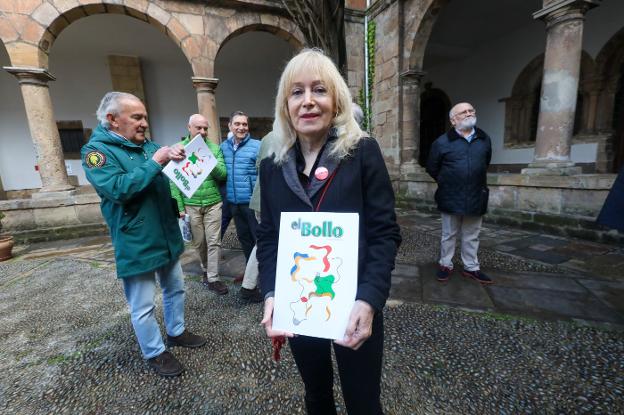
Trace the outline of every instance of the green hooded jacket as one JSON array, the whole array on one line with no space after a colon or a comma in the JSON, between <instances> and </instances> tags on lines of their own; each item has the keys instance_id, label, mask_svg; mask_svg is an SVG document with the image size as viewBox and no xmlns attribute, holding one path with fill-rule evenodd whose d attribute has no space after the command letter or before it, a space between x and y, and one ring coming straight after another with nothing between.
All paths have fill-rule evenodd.
<instances>
[{"instance_id":1,"label":"green hooded jacket","mask_svg":"<svg viewBox=\"0 0 624 415\"><path fill-rule=\"evenodd\" d=\"M174 261L182 254L184 247L171 198L168 179L161 173L162 166L152 159L153 154L161 147L148 139L141 147L116 135L99 124L87 144L81 148L82 164L88 180L94 187L101 200L101 211L109 228L115 252L118 278L126 278L149 272Z\"/></svg>"},{"instance_id":2,"label":"green hooded jacket","mask_svg":"<svg viewBox=\"0 0 624 415\"><path fill-rule=\"evenodd\" d=\"M226 168L222 152L219 145L212 143L209 139L205 139L204 141L217 160L217 164L206 179L191 197L187 198L171 180L170 186L172 197L177 201L178 212L185 212L185 205L198 206L210 206L222 201L219 191L219 181L224 181L227 174ZM191 141L192 137L188 136L179 143L185 146Z\"/></svg>"}]
</instances>

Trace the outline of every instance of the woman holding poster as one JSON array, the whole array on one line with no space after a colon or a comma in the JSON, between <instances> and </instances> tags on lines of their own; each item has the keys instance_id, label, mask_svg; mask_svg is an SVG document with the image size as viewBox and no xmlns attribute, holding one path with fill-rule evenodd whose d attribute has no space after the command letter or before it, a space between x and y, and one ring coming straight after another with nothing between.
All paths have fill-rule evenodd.
<instances>
[{"instance_id":1,"label":"woman holding poster","mask_svg":"<svg viewBox=\"0 0 624 415\"><path fill-rule=\"evenodd\" d=\"M303 51L289 61L281 77L276 98L274 130L277 136L267 158L262 161L260 169L261 193L261 223L258 229L258 256L261 288L265 299L263 324L269 337L286 336L305 386L305 403L309 414L336 414L333 393L333 377L331 356L332 340L293 334L273 329L274 298L281 212L322 212L355 213L359 215L357 270L357 289L344 336L333 342L345 404L349 414L381 414L380 385L383 348L383 308L390 291L391 273L401 239L394 210L394 193L378 143L360 129L352 114L352 100L347 86L333 62L320 51L314 49ZM334 297L332 280L317 283L317 290L309 296ZM338 237L350 229L337 231L324 223L316 232ZM298 263L292 270L293 276L299 269ZM302 264L307 258L294 258ZM300 301L309 302L308 297L302 297Z\"/></svg>"}]
</instances>

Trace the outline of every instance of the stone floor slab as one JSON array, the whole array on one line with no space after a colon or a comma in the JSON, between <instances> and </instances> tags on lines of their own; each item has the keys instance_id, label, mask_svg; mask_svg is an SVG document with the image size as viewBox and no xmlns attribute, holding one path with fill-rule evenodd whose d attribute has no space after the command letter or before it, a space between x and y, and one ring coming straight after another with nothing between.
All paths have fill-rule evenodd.
<instances>
[{"instance_id":1,"label":"stone floor slab","mask_svg":"<svg viewBox=\"0 0 624 415\"><path fill-rule=\"evenodd\" d=\"M422 278L423 301L431 303L444 303L458 305L469 308L490 309L494 306L487 293L482 286L473 281L461 276L459 271L455 270L447 283L441 283L437 281L435 274L437 268L435 264L420 266L420 274Z\"/></svg>"},{"instance_id":2,"label":"stone floor slab","mask_svg":"<svg viewBox=\"0 0 624 415\"><path fill-rule=\"evenodd\" d=\"M493 247L495 249L502 252L510 252L515 250L516 248L512 246L506 245L498 245L494 244Z\"/></svg>"},{"instance_id":3,"label":"stone floor slab","mask_svg":"<svg viewBox=\"0 0 624 415\"><path fill-rule=\"evenodd\" d=\"M561 291L581 293L587 293L586 288L579 284L574 278L557 274L533 273L526 272L520 273L514 273L501 271L489 273L494 280L497 287L528 288L532 289Z\"/></svg>"},{"instance_id":4,"label":"stone floor slab","mask_svg":"<svg viewBox=\"0 0 624 415\"><path fill-rule=\"evenodd\" d=\"M507 287L494 285L487 288L489 293L498 309L507 312L535 314L540 317L578 319L624 324L624 319L619 313L605 305L589 292L583 293L549 290Z\"/></svg>"},{"instance_id":5,"label":"stone floor slab","mask_svg":"<svg viewBox=\"0 0 624 415\"><path fill-rule=\"evenodd\" d=\"M551 251L540 251L532 249L527 247L528 248L521 248L511 252L512 254L550 264L560 264L568 261L570 257L555 253Z\"/></svg>"},{"instance_id":6,"label":"stone floor slab","mask_svg":"<svg viewBox=\"0 0 624 415\"><path fill-rule=\"evenodd\" d=\"M395 276L403 278L415 278L419 276L419 271L417 265L413 264L405 263L399 263L398 261L395 265L395 269L392 273L393 277Z\"/></svg>"},{"instance_id":7,"label":"stone floor slab","mask_svg":"<svg viewBox=\"0 0 624 415\"><path fill-rule=\"evenodd\" d=\"M539 251L548 251L552 249L553 249L553 247L549 245L541 244L535 244L537 245L532 245L528 248Z\"/></svg>"},{"instance_id":8,"label":"stone floor slab","mask_svg":"<svg viewBox=\"0 0 624 415\"><path fill-rule=\"evenodd\" d=\"M624 282L604 281L596 280L580 279L578 282L584 286L605 303L619 312L624 316Z\"/></svg>"},{"instance_id":9,"label":"stone floor slab","mask_svg":"<svg viewBox=\"0 0 624 415\"><path fill-rule=\"evenodd\" d=\"M416 277L407 278L401 277L392 277L392 283L390 293L390 299L395 300L422 302L422 287L420 277Z\"/></svg>"}]
</instances>

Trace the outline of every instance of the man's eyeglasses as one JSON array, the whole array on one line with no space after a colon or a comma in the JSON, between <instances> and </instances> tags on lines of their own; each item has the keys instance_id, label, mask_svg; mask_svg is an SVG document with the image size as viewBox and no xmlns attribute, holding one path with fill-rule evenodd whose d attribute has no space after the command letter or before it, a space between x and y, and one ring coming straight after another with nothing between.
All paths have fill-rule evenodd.
<instances>
[{"instance_id":1,"label":"man's eyeglasses","mask_svg":"<svg viewBox=\"0 0 624 415\"><path fill-rule=\"evenodd\" d=\"M455 113L453 117L459 117L463 118L469 115L476 115L476 110L474 109L467 109L461 112Z\"/></svg>"}]
</instances>

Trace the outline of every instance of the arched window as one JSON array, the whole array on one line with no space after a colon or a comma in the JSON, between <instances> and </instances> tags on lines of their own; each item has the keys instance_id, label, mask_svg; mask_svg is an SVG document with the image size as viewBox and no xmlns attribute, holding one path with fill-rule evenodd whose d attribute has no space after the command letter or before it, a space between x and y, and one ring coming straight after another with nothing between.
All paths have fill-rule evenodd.
<instances>
[{"instance_id":1,"label":"arched window","mask_svg":"<svg viewBox=\"0 0 624 415\"><path fill-rule=\"evenodd\" d=\"M506 147L534 145L536 139L541 95L541 87L543 75L543 65L544 55L542 54L535 58L522 70L514 84L511 97L502 99L505 104L505 133L504 142ZM585 81L593 72L593 61L587 53L583 51L580 78L573 131L575 135L586 130L586 120L587 116L584 105L589 94L590 83Z\"/></svg>"}]
</instances>

